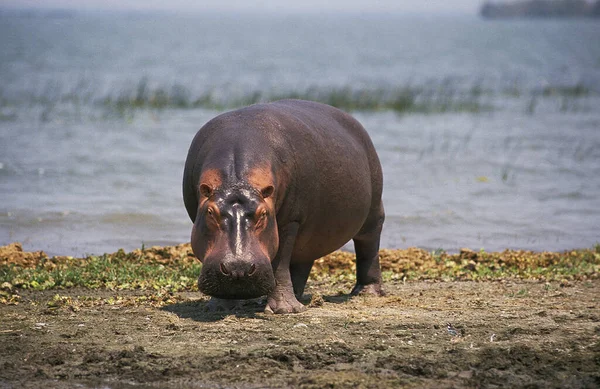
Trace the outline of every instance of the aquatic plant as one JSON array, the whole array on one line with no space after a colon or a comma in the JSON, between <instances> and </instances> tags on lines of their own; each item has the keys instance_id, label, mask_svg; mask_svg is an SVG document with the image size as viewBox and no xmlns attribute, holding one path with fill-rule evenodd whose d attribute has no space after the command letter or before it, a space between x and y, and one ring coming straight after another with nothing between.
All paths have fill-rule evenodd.
<instances>
[{"instance_id":1,"label":"aquatic plant","mask_svg":"<svg viewBox=\"0 0 600 389\"><path fill-rule=\"evenodd\" d=\"M506 99L516 99L525 105L525 113L534 114L541 102L558 100L558 112L584 111L593 109L593 100L586 105L579 104L597 97L597 93L581 83L570 85L547 85L542 88L525 89L517 83L507 88L492 89L481 81L464 88L449 79L418 86L407 84L401 84L369 87L345 86L311 86L303 88L230 90L217 86L194 92L187 86L177 83L170 85L160 85L143 76L137 83L122 86L117 90L99 93L90 83L80 82L67 90L56 82L50 82L37 91L23 92L12 94L0 89L0 107L43 107L41 119L48 118L60 106L72 106L78 113L83 106L101 108L110 115L129 117L132 112L142 109L206 109L220 111L258 103L288 98L318 101L349 111L391 111L399 113L418 113L429 114L451 112L480 113L500 109Z\"/></svg>"}]
</instances>

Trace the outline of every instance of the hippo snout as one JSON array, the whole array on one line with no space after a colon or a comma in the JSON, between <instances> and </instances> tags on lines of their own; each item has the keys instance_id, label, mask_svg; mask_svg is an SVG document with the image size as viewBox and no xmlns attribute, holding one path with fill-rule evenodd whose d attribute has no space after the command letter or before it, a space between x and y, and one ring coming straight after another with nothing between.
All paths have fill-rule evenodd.
<instances>
[{"instance_id":1,"label":"hippo snout","mask_svg":"<svg viewBox=\"0 0 600 389\"><path fill-rule=\"evenodd\" d=\"M214 297L228 299L247 299L256 298L268 294L273 290L275 283L272 267L268 260L261 261L251 260L236 259L232 260L205 261L202 268L201 274L198 280L198 285L201 292Z\"/></svg>"},{"instance_id":2,"label":"hippo snout","mask_svg":"<svg viewBox=\"0 0 600 389\"><path fill-rule=\"evenodd\" d=\"M238 280L242 280L248 277L252 277L256 272L256 265L253 263L248 263L244 261L237 261L226 264L227 263L221 263L220 266L221 273L225 275L226 277L230 277L233 281Z\"/></svg>"}]
</instances>

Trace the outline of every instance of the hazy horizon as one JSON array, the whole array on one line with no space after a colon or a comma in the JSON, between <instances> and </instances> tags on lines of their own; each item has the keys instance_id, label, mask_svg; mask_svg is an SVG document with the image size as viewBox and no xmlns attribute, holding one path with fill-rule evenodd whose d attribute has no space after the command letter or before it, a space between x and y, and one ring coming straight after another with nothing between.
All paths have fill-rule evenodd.
<instances>
[{"instance_id":1,"label":"hazy horizon","mask_svg":"<svg viewBox=\"0 0 600 389\"><path fill-rule=\"evenodd\" d=\"M357 12L376 13L389 12L393 13L448 14L476 14L483 1L479 0L457 0L450 3L442 0L434 0L426 2L415 0L405 0L401 1L385 0L366 1L362 0L349 0L345 1L337 0L330 1L325 4L316 0L308 0L301 3L290 3L274 0L264 0L257 3L250 3L239 0L205 1L181 0L175 0L168 2L153 0L146 1L134 0L89 0L85 1L67 0L52 0L48 1L32 0L0 0L0 7L7 9L27 9L50 10L56 9L80 11L145 11L226 12L251 12L255 13L266 12Z\"/></svg>"}]
</instances>

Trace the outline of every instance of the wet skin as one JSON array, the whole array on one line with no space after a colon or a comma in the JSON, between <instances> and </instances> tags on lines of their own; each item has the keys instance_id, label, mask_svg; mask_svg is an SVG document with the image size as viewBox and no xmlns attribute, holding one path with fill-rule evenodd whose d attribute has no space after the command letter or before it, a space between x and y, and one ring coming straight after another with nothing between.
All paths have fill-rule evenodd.
<instances>
[{"instance_id":1,"label":"wet skin","mask_svg":"<svg viewBox=\"0 0 600 389\"><path fill-rule=\"evenodd\" d=\"M259 104L220 115L210 121L199 130L191 144L184 169L183 192L186 208L193 223L191 242L194 253L203 263L198 285L202 292L219 299L248 299L267 295L267 312L284 313L301 312L306 308L297 300L303 293L307 278L315 260L339 248L353 238L357 257L357 282L351 293L382 294L378 251L384 212L381 197L383 183L381 166L372 142L363 127L349 115L328 105L298 100L284 100L273 103Z\"/></svg>"}]
</instances>

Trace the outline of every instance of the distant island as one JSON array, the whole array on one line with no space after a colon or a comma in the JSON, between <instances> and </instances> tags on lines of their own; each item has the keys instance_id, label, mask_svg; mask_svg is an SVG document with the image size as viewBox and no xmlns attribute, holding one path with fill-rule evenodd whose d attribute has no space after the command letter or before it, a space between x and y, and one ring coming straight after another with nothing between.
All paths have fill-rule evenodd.
<instances>
[{"instance_id":1,"label":"distant island","mask_svg":"<svg viewBox=\"0 0 600 389\"><path fill-rule=\"evenodd\" d=\"M600 17L600 0L593 1L579 0L524 0L520 1L488 1L484 3L480 11L480 15L485 18L497 19L502 18L545 18L549 17L554 18L577 17Z\"/></svg>"}]
</instances>

